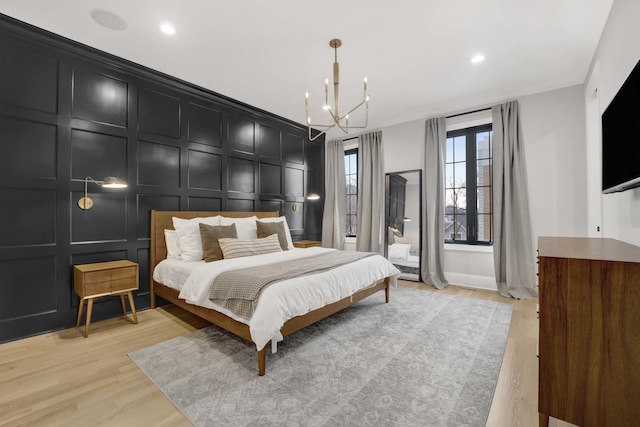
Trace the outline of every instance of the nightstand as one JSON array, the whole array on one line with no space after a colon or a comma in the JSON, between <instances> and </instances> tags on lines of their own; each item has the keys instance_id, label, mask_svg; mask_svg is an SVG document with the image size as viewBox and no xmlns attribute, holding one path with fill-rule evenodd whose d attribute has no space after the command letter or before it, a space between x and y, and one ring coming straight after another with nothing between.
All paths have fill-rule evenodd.
<instances>
[{"instance_id":1,"label":"nightstand","mask_svg":"<svg viewBox=\"0 0 640 427\"><path fill-rule=\"evenodd\" d=\"M88 337L93 304L94 300L107 296L120 296L123 313L126 317L126 309L124 295L128 296L134 323L138 324L132 292L139 289L139 271L138 264L127 260L119 261L106 262L78 265L74 265L74 289L80 300L76 327L79 327L83 312L85 300L88 300L85 329L85 338Z\"/></svg>"},{"instance_id":2,"label":"nightstand","mask_svg":"<svg viewBox=\"0 0 640 427\"><path fill-rule=\"evenodd\" d=\"M307 248L317 246L321 246L321 242L320 241L310 240L300 240L302 241L297 241L293 242L295 248Z\"/></svg>"}]
</instances>

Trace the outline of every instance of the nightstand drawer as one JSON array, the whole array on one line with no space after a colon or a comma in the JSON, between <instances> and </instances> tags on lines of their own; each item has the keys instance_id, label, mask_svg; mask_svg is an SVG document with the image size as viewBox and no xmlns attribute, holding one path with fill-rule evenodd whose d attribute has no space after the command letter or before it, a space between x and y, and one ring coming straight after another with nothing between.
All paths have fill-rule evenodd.
<instances>
[{"instance_id":1,"label":"nightstand drawer","mask_svg":"<svg viewBox=\"0 0 640 427\"><path fill-rule=\"evenodd\" d=\"M108 282L102 282L90 284L85 284L84 289L84 295L97 295L104 294L112 292L111 283L110 281Z\"/></svg>"},{"instance_id":2,"label":"nightstand drawer","mask_svg":"<svg viewBox=\"0 0 640 427\"><path fill-rule=\"evenodd\" d=\"M85 283L85 295L92 295L116 292L129 289L137 289L137 284L134 276L121 279L95 283Z\"/></svg>"},{"instance_id":3,"label":"nightstand drawer","mask_svg":"<svg viewBox=\"0 0 640 427\"><path fill-rule=\"evenodd\" d=\"M84 273L84 281L85 285L92 283L103 282L128 278L135 282L136 272L136 266L121 268L113 269L92 271Z\"/></svg>"},{"instance_id":4,"label":"nightstand drawer","mask_svg":"<svg viewBox=\"0 0 640 427\"><path fill-rule=\"evenodd\" d=\"M302 241L297 241L293 242L294 247L299 248L306 248L318 246L322 246L320 241L308 240L300 240Z\"/></svg>"}]
</instances>

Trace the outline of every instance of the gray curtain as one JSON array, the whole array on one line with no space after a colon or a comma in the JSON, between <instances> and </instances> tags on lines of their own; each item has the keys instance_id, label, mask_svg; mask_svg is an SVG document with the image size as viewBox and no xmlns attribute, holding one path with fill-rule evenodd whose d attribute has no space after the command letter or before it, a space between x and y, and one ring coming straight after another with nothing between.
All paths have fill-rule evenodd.
<instances>
[{"instance_id":1,"label":"gray curtain","mask_svg":"<svg viewBox=\"0 0 640 427\"><path fill-rule=\"evenodd\" d=\"M494 240L493 246L496 281L499 293L504 296L525 299L537 297L529 208L524 145L517 100L492 107L493 133L493 206Z\"/></svg>"},{"instance_id":2,"label":"gray curtain","mask_svg":"<svg viewBox=\"0 0 640 427\"><path fill-rule=\"evenodd\" d=\"M331 140L326 143L325 166L325 197L322 227L322 247L344 249L346 229L346 200L345 163L344 145L342 140Z\"/></svg>"},{"instance_id":3,"label":"gray curtain","mask_svg":"<svg viewBox=\"0 0 640 427\"><path fill-rule=\"evenodd\" d=\"M431 285L438 289L443 289L449 284L444 275L444 215L445 170L446 148L446 121L444 117L426 120L425 151L423 161L423 219L424 229L422 235L421 272L421 278L424 283Z\"/></svg>"},{"instance_id":4,"label":"gray curtain","mask_svg":"<svg viewBox=\"0 0 640 427\"><path fill-rule=\"evenodd\" d=\"M384 254L384 236L385 182L384 159L382 132L378 131L358 136L358 195L356 241L356 250Z\"/></svg>"}]
</instances>

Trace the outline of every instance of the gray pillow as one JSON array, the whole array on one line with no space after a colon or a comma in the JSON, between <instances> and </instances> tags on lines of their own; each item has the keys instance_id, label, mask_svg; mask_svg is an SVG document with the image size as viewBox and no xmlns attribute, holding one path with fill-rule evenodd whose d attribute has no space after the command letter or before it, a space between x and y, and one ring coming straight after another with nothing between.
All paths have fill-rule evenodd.
<instances>
[{"instance_id":1,"label":"gray pillow","mask_svg":"<svg viewBox=\"0 0 640 427\"><path fill-rule=\"evenodd\" d=\"M200 232L203 250L203 257L206 263L223 259L223 253L220 247L218 239L223 238L237 238L237 234L235 224L233 224L226 226L215 226L199 223Z\"/></svg>"}]
</instances>

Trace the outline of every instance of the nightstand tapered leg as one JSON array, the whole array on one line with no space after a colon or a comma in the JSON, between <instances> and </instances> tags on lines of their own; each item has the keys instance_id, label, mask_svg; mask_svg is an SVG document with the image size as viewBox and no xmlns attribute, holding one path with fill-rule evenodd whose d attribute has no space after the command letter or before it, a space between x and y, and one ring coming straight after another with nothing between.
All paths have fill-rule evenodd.
<instances>
[{"instance_id":1,"label":"nightstand tapered leg","mask_svg":"<svg viewBox=\"0 0 640 427\"><path fill-rule=\"evenodd\" d=\"M89 333L91 316L92 312L93 300L93 298L89 298L88 301L85 329L85 338L87 338Z\"/></svg>"},{"instance_id":2,"label":"nightstand tapered leg","mask_svg":"<svg viewBox=\"0 0 640 427\"><path fill-rule=\"evenodd\" d=\"M139 323L138 322L136 313L134 300L131 292L130 290L127 294L129 299L129 302L131 307L133 319L135 324Z\"/></svg>"},{"instance_id":3,"label":"nightstand tapered leg","mask_svg":"<svg viewBox=\"0 0 640 427\"><path fill-rule=\"evenodd\" d=\"M121 305L124 317L125 315L126 317L126 308L124 294L121 294L120 297Z\"/></svg>"},{"instance_id":4,"label":"nightstand tapered leg","mask_svg":"<svg viewBox=\"0 0 640 427\"><path fill-rule=\"evenodd\" d=\"M76 327L79 327L80 325L81 320L83 312L85 299L81 298L79 303L77 320Z\"/></svg>"}]
</instances>

